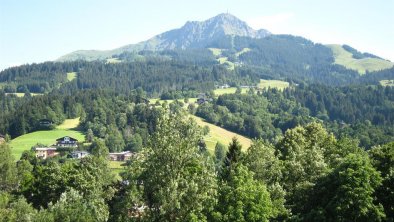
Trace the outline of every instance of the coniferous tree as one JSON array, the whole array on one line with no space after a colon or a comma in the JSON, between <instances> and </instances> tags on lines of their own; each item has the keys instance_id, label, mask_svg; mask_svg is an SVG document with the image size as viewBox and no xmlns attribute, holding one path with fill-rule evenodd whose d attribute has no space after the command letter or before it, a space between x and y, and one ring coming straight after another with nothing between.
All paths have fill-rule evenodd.
<instances>
[{"instance_id":1,"label":"coniferous tree","mask_svg":"<svg viewBox=\"0 0 394 222\"><path fill-rule=\"evenodd\" d=\"M0 144L0 190L3 191L10 191L14 189L17 184L17 176L16 165L14 161L14 159L11 152L11 149L7 143L4 143Z\"/></svg>"}]
</instances>

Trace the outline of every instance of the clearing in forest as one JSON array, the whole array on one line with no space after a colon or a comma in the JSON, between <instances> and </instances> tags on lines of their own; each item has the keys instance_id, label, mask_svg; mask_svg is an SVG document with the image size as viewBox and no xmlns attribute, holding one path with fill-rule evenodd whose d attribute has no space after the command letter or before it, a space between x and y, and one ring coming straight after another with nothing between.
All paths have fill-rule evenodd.
<instances>
[{"instance_id":1,"label":"clearing in forest","mask_svg":"<svg viewBox=\"0 0 394 222\"><path fill-rule=\"evenodd\" d=\"M80 142L84 141L84 135L82 132L75 130L79 123L79 118L74 119L67 119L63 124L59 125L56 129L52 130L37 131L20 136L11 140L10 146L12 149L12 153L15 159L18 160L23 152L23 151L28 150L32 147L38 143L49 146L55 143L58 138L65 136L69 136L75 138Z\"/></svg>"}]
</instances>

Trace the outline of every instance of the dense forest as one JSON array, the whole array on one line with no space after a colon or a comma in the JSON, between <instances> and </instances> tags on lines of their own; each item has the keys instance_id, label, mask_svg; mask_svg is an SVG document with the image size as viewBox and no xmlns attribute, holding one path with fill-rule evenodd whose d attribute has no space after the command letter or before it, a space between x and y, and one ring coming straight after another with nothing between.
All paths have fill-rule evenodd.
<instances>
[{"instance_id":1,"label":"dense forest","mask_svg":"<svg viewBox=\"0 0 394 222\"><path fill-rule=\"evenodd\" d=\"M393 161L394 143L383 144L366 151L358 146L357 141L349 138L337 139L320 124L315 122L289 129L284 134L277 142L271 143L256 139L245 153L236 138L227 148L218 144L213 155L200 146L201 129L180 110L174 112L166 108L158 108L157 121L151 122L154 128L148 137L147 142L134 158L129 162L127 170L121 174L122 181L115 179L108 166L107 155L109 149L104 140L95 138L89 149L92 155L79 160L58 158L39 159L30 151L25 151L17 163L13 160L9 146L5 143L0 146L1 157L0 202L0 220L5 221L184 221L381 221L391 221L394 215L392 207Z\"/></svg>"},{"instance_id":2,"label":"dense forest","mask_svg":"<svg viewBox=\"0 0 394 222\"><path fill-rule=\"evenodd\" d=\"M369 148L374 145L386 143L394 140L394 92L392 87L370 86L338 87L328 87L320 85L312 85L286 89L282 92L276 89L266 90L256 93L252 90L247 94L229 94L220 96L211 103L207 103L198 107L195 114L217 125L252 138L259 138L275 142L287 129L317 120L321 121L338 136L345 135L359 139L363 147Z\"/></svg>"}]
</instances>

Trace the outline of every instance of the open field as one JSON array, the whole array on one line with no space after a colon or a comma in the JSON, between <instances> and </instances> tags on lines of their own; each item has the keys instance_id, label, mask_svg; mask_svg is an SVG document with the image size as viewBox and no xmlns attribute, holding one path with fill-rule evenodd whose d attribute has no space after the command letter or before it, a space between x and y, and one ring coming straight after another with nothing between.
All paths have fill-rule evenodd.
<instances>
[{"instance_id":1,"label":"open field","mask_svg":"<svg viewBox=\"0 0 394 222\"><path fill-rule=\"evenodd\" d=\"M214 92L216 96L219 96L225 94L234 94L236 92L237 88L235 87L228 87L230 88L220 89L215 89ZM242 88L241 91L241 93L245 93L248 92L249 89L245 88Z\"/></svg>"},{"instance_id":2,"label":"open field","mask_svg":"<svg viewBox=\"0 0 394 222\"><path fill-rule=\"evenodd\" d=\"M17 96L18 97L24 97L25 93L6 93L6 95L12 95L12 94ZM44 95L42 93L29 93L33 96L35 96Z\"/></svg>"},{"instance_id":3,"label":"open field","mask_svg":"<svg viewBox=\"0 0 394 222\"><path fill-rule=\"evenodd\" d=\"M74 129L78 127L80 120L79 116L78 118L72 119L66 119L63 123L56 127L58 129L64 129L62 130L69 129Z\"/></svg>"},{"instance_id":4,"label":"open field","mask_svg":"<svg viewBox=\"0 0 394 222\"><path fill-rule=\"evenodd\" d=\"M232 62L228 61L228 58L226 57L220 57L216 60L220 63L218 64L224 64L228 65L228 69L230 70L234 70L235 68L235 64Z\"/></svg>"},{"instance_id":5,"label":"open field","mask_svg":"<svg viewBox=\"0 0 394 222\"><path fill-rule=\"evenodd\" d=\"M210 123L206 122L201 118L196 116L191 115L192 118L196 121L198 125L202 127L207 125L210 129L210 133L206 136L205 135L204 139L207 145L208 150L212 153L213 153L216 143L219 142L225 145L226 147L230 143L233 137L237 137L242 146L243 150L245 151L251 145L251 141L250 139L243 136L227 130Z\"/></svg>"},{"instance_id":6,"label":"open field","mask_svg":"<svg viewBox=\"0 0 394 222\"><path fill-rule=\"evenodd\" d=\"M380 83L382 86L394 86L394 80L381 80Z\"/></svg>"},{"instance_id":7,"label":"open field","mask_svg":"<svg viewBox=\"0 0 394 222\"><path fill-rule=\"evenodd\" d=\"M84 133L71 129L75 128L75 123L75 119L70 120L66 120L65 123L61 124L62 128L58 128L53 130L42 131L38 131L26 134L13 139L10 144L12 149L12 153L15 158L15 160L19 159L23 151L31 149L31 147L38 143L46 145L51 145L55 143L58 138L65 136L69 136L75 138L81 142L84 141ZM69 126L70 128L65 127ZM79 121L79 117L78 120Z\"/></svg>"},{"instance_id":8,"label":"open field","mask_svg":"<svg viewBox=\"0 0 394 222\"><path fill-rule=\"evenodd\" d=\"M376 71L384 69L391 68L394 64L394 63L384 60L375 58L371 58L355 59L352 57L352 53L351 53L347 51L340 45L333 45L335 44L326 46L330 47L333 52L335 60L335 63L357 71L361 74L365 74L366 70L371 71Z\"/></svg>"},{"instance_id":9,"label":"open field","mask_svg":"<svg viewBox=\"0 0 394 222\"><path fill-rule=\"evenodd\" d=\"M267 80L261 79L259 84L256 86L261 89L268 88L279 88L277 89L282 90L288 87L289 87L289 83L284 81L276 80Z\"/></svg>"},{"instance_id":10,"label":"open field","mask_svg":"<svg viewBox=\"0 0 394 222\"><path fill-rule=\"evenodd\" d=\"M77 77L77 73L75 72L69 72L71 73L67 73L67 77L68 81L71 81Z\"/></svg>"},{"instance_id":11,"label":"open field","mask_svg":"<svg viewBox=\"0 0 394 222\"><path fill-rule=\"evenodd\" d=\"M114 64L122 62L122 61L117 58L110 58L106 60L106 63L109 63Z\"/></svg>"},{"instance_id":12,"label":"open field","mask_svg":"<svg viewBox=\"0 0 394 222\"><path fill-rule=\"evenodd\" d=\"M222 49L216 48L209 48L209 49L213 54L215 56L220 56L222 52Z\"/></svg>"},{"instance_id":13,"label":"open field","mask_svg":"<svg viewBox=\"0 0 394 222\"><path fill-rule=\"evenodd\" d=\"M243 54L244 53L251 51L251 49L249 48L243 48L243 49L235 54L237 57Z\"/></svg>"}]
</instances>

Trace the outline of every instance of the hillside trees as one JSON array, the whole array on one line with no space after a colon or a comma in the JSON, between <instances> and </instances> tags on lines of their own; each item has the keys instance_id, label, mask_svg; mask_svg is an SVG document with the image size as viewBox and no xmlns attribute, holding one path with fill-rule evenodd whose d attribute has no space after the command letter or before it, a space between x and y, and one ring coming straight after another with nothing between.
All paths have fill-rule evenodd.
<instances>
[{"instance_id":1,"label":"hillside trees","mask_svg":"<svg viewBox=\"0 0 394 222\"><path fill-rule=\"evenodd\" d=\"M247 151L245 156L244 163L253 174L254 179L259 182L266 185L272 201L272 211L273 218L277 218L286 217L287 212L285 206L285 192L282 186L282 171L283 163L279 159L275 153L276 151L274 146L261 140L255 140L252 144Z\"/></svg>"},{"instance_id":2,"label":"hillside trees","mask_svg":"<svg viewBox=\"0 0 394 222\"><path fill-rule=\"evenodd\" d=\"M382 180L382 184L376 189L376 193L378 200L378 202L382 204L388 221L394 220L394 208L393 204L394 200L394 142L372 148L369 152L373 166L381 173Z\"/></svg>"},{"instance_id":3,"label":"hillside trees","mask_svg":"<svg viewBox=\"0 0 394 222\"><path fill-rule=\"evenodd\" d=\"M306 202L312 209L304 217L306 221L317 221L315 219L327 221L380 221L385 218L384 210L381 204L376 204L375 192L380 185L382 180L378 172L373 167L367 155L357 154L349 154L334 170L324 177L320 179L314 188L313 194L310 195L311 199Z\"/></svg>"},{"instance_id":4,"label":"hillside trees","mask_svg":"<svg viewBox=\"0 0 394 222\"><path fill-rule=\"evenodd\" d=\"M143 200L146 205L145 211L146 219L153 221L203 221L207 220L207 215L213 207L215 200L216 192L215 177L213 161L199 151L198 144L201 137L201 133L192 121L187 119L180 114L165 114L160 120L157 126L157 130L151 137L148 147L142 151L146 155L141 165L140 175L136 178L138 181L130 181L130 183L136 183L143 187L142 192L142 196Z\"/></svg>"},{"instance_id":5,"label":"hillside trees","mask_svg":"<svg viewBox=\"0 0 394 222\"><path fill-rule=\"evenodd\" d=\"M4 144L0 144L0 191L10 191L14 189L18 181L17 180L17 175L16 166L14 160L14 159L11 153L11 149L7 143L2 143Z\"/></svg>"},{"instance_id":6,"label":"hillside trees","mask_svg":"<svg viewBox=\"0 0 394 222\"><path fill-rule=\"evenodd\" d=\"M240 145L236 138L234 138L228 149L218 180L218 185L219 189L218 200L216 211L213 215L214 220L219 221L268 221L273 216L270 196L265 184L257 181L253 179L253 175L242 162L243 156Z\"/></svg>"}]
</instances>

